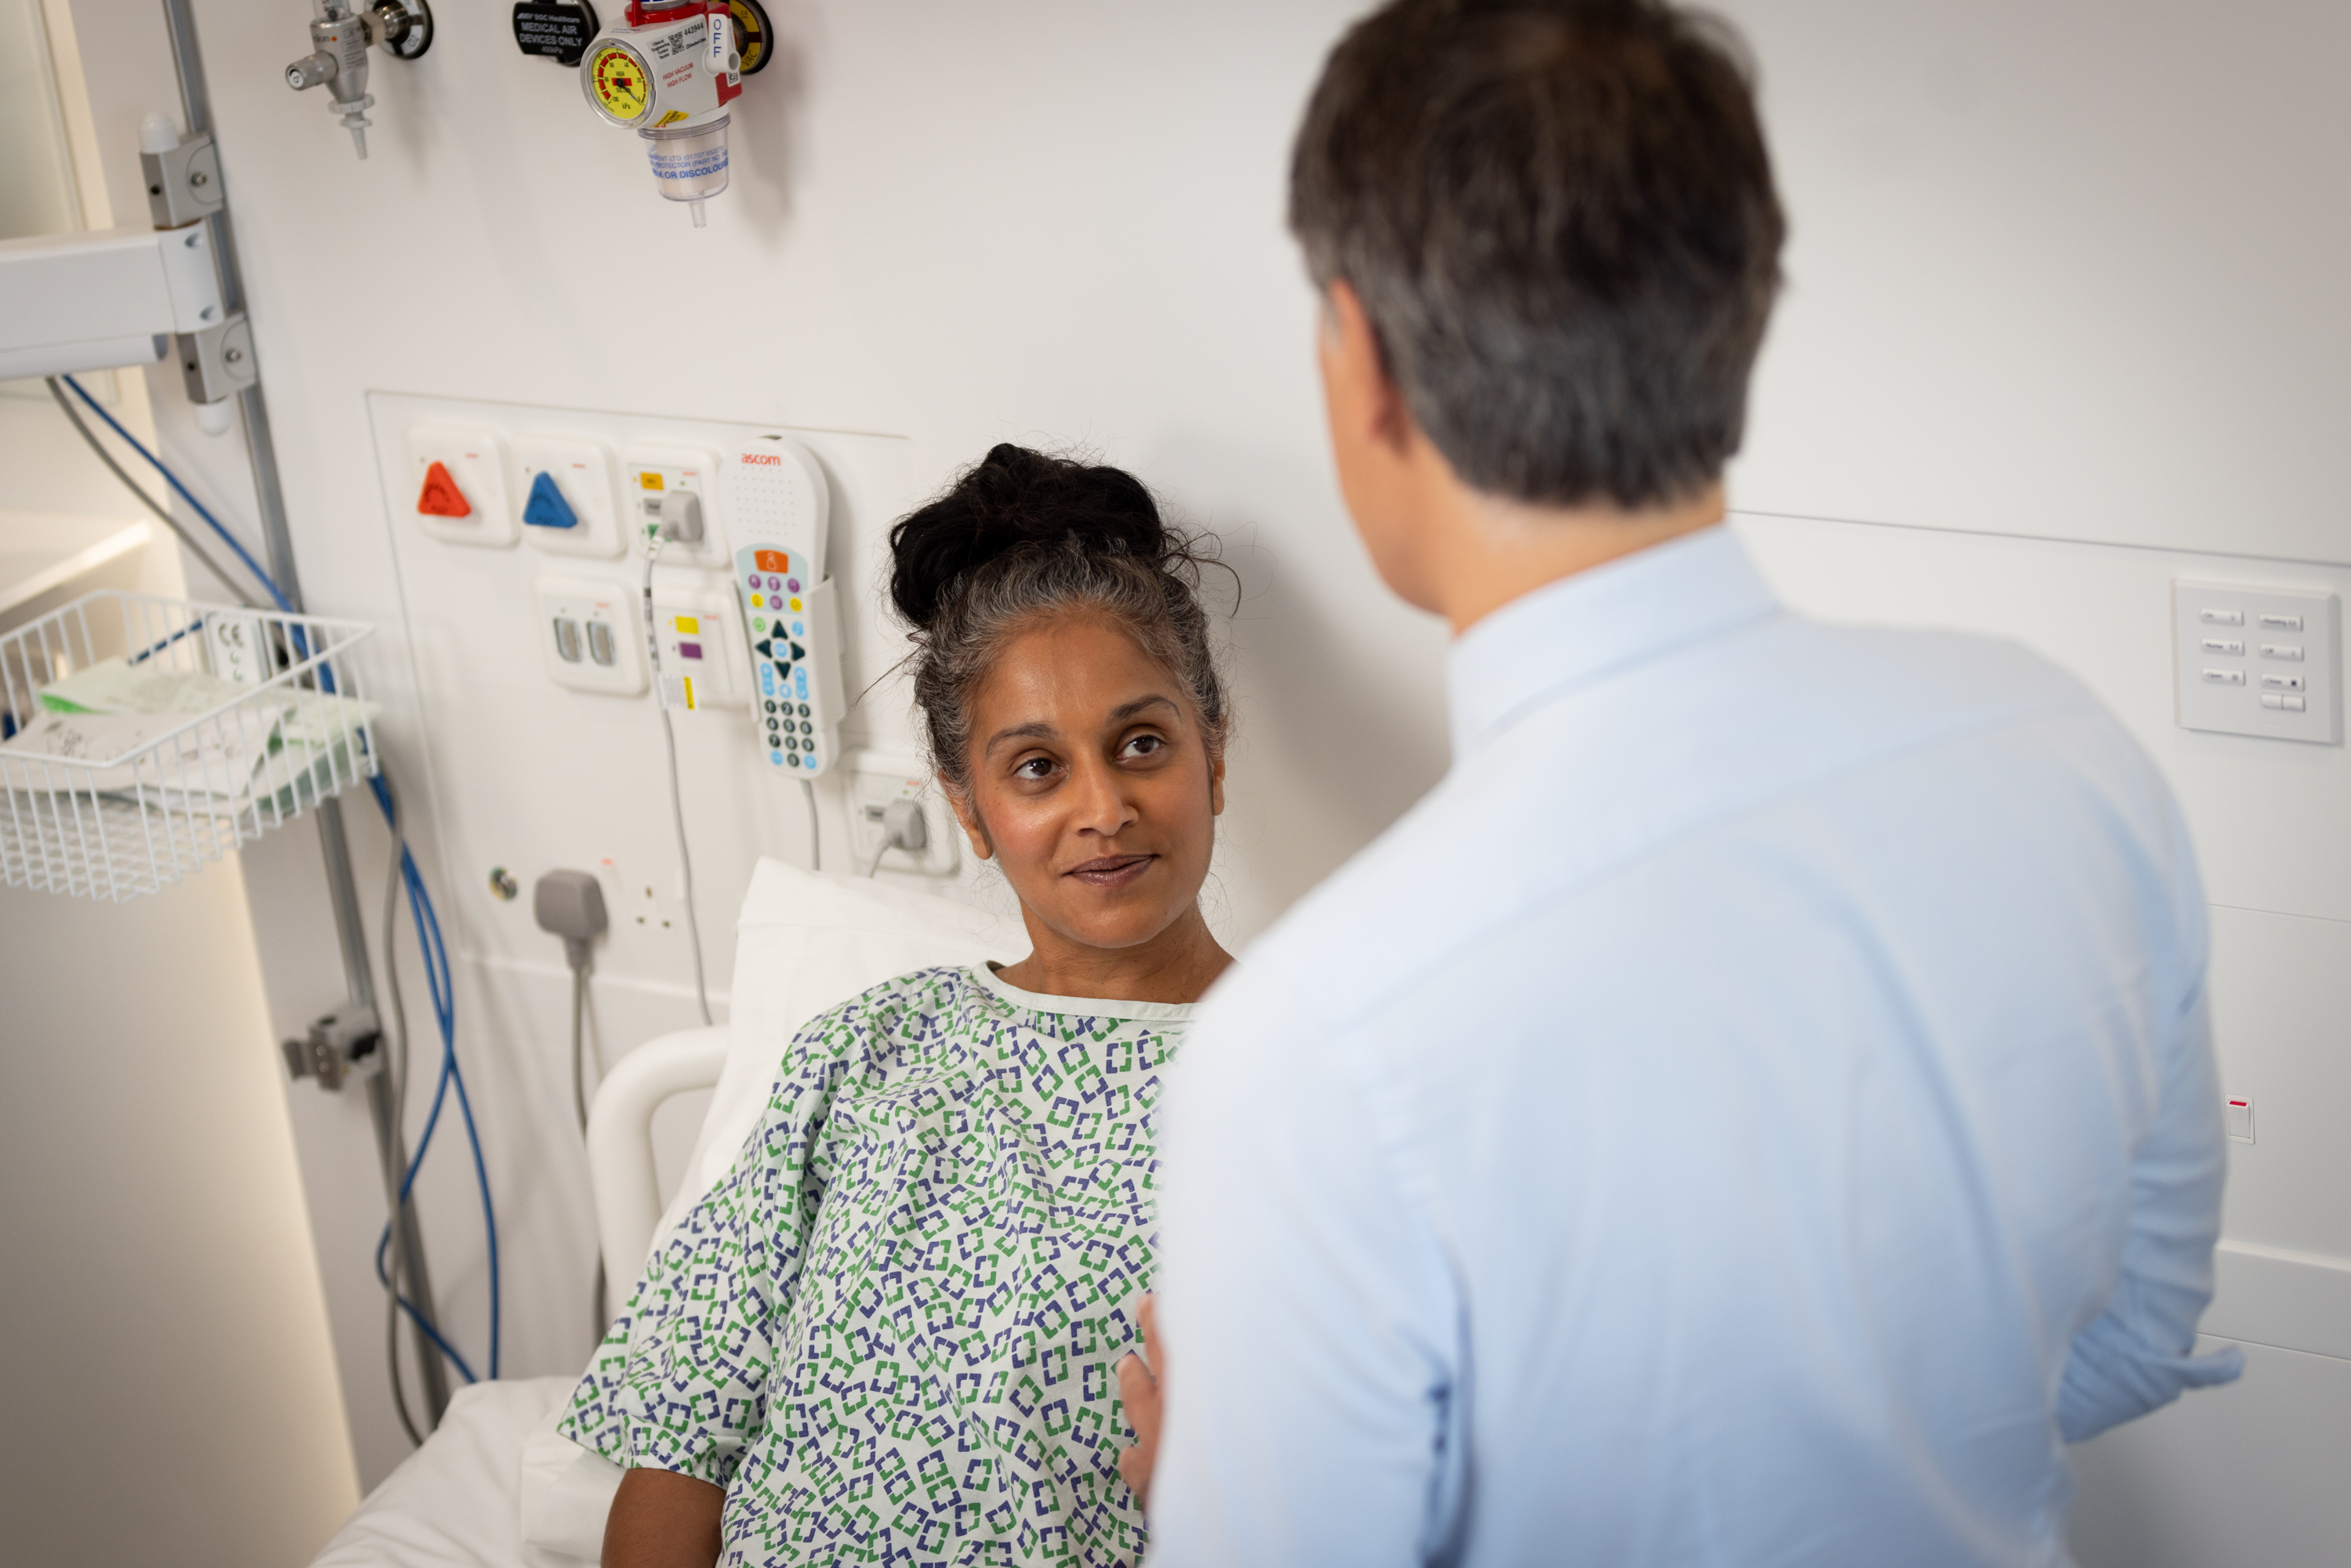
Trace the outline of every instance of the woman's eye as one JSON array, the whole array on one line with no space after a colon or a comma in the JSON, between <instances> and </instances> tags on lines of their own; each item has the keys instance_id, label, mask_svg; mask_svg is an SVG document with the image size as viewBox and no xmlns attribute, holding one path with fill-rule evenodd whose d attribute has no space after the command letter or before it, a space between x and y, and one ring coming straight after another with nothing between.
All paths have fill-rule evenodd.
<instances>
[{"instance_id":1,"label":"woman's eye","mask_svg":"<svg viewBox=\"0 0 2351 1568\"><path fill-rule=\"evenodd\" d=\"M1052 764L1050 758L1040 757L1028 759L1018 765L1014 770L1014 778L1033 781L1042 779L1050 776L1052 769Z\"/></svg>"},{"instance_id":2,"label":"woman's eye","mask_svg":"<svg viewBox=\"0 0 2351 1568\"><path fill-rule=\"evenodd\" d=\"M1132 737L1126 744L1124 750L1127 755L1137 757L1150 756L1164 748L1166 744L1164 737L1147 734Z\"/></svg>"}]
</instances>

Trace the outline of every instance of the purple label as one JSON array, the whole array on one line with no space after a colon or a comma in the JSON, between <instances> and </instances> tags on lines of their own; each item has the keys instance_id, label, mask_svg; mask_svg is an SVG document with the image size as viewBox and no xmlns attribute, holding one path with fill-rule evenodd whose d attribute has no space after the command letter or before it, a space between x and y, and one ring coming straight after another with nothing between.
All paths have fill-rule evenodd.
<instances>
[{"instance_id":1,"label":"purple label","mask_svg":"<svg viewBox=\"0 0 2351 1568\"><path fill-rule=\"evenodd\" d=\"M680 657L697 660L703 659L703 650L698 643L682 641L678 645Z\"/></svg>"}]
</instances>

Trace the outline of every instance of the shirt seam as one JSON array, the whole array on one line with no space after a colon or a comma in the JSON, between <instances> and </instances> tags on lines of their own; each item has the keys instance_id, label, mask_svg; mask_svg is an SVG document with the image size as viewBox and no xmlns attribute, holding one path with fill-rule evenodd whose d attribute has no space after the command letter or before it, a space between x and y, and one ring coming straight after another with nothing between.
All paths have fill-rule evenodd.
<instances>
[{"instance_id":1,"label":"shirt seam","mask_svg":"<svg viewBox=\"0 0 2351 1568\"><path fill-rule=\"evenodd\" d=\"M1782 620L1793 619L1784 606L1770 601L1749 606L1734 618L1728 616L1690 628L1680 636L1654 643L1603 664L1579 670L1528 693L1501 708L1461 737L1461 757L1466 759L1482 753L1543 708L1582 690L1620 679L1646 665L1719 640L1730 638Z\"/></svg>"}]
</instances>

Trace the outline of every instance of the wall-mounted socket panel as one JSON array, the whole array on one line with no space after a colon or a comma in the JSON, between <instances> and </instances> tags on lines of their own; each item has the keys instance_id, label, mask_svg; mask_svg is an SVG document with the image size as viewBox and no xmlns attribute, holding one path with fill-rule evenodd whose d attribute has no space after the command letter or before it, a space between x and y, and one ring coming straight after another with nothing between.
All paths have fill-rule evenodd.
<instances>
[{"instance_id":1,"label":"wall-mounted socket panel","mask_svg":"<svg viewBox=\"0 0 2351 1568\"><path fill-rule=\"evenodd\" d=\"M505 444L495 430L452 424L426 424L410 428L405 434L404 448L409 472L392 486L406 515L429 536L452 543L501 549L516 543L516 511L509 504Z\"/></svg>"},{"instance_id":2,"label":"wall-mounted socket panel","mask_svg":"<svg viewBox=\"0 0 2351 1568\"><path fill-rule=\"evenodd\" d=\"M727 564L727 549L715 503L719 459L712 452L685 447L628 445L621 452L621 486L623 525L640 559L650 548L650 541L658 526L660 506L665 496L687 489L703 498L705 538L697 543L672 541L664 547L659 559L665 565L724 569Z\"/></svg>"},{"instance_id":3,"label":"wall-mounted socket panel","mask_svg":"<svg viewBox=\"0 0 2351 1568\"><path fill-rule=\"evenodd\" d=\"M741 707L748 672L744 667L743 641L732 592L665 586L657 582L653 593L654 612L653 635L660 653L658 678L664 687L664 704L673 708Z\"/></svg>"},{"instance_id":4,"label":"wall-mounted socket panel","mask_svg":"<svg viewBox=\"0 0 2351 1568\"><path fill-rule=\"evenodd\" d=\"M2180 580L2173 583L2178 723L2188 729L2324 744L2341 742L2339 601L2324 590L2268 587Z\"/></svg>"},{"instance_id":5,"label":"wall-mounted socket panel","mask_svg":"<svg viewBox=\"0 0 2351 1568\"><path fill-rule=\"evenodd\" d=\"M645 664L638 607L642 591L615 580L552 577L538 580L534 586L538 636L549 676L560 685L580 690L617 695L634 695L645 690Z\"/></svg>"},{"instance_id":6,"label":"wall-mounted socket panel","mask_svg":"<svg viewBox=\"0 0 2351 1568\"><path fill-rule=\"evenodd\" d=\"M914 800L923 814L925 845L919 854L892 848L882 855L880 869L941 876L954 875L959 863L961 831L935 780L913 759L863 751L847 758L849 824L854 862L852 871L862 873L873 865L883 842L883 815L892 802L902 800Z\"/></svg>"},{"instance_id":7,"label":"wall-mounted socket panel","mask_svg":"<svg viewBox=\"0 0 2351 1568\"><path fill-rule=\"evenodd\" d=\"M514 441L514 497L523 537L538 549L548 553L609 559L620 554L623 544L615 518L612 457L610 449L601 441L570 436L526 434Z\"/></svg>"}]
</instances>

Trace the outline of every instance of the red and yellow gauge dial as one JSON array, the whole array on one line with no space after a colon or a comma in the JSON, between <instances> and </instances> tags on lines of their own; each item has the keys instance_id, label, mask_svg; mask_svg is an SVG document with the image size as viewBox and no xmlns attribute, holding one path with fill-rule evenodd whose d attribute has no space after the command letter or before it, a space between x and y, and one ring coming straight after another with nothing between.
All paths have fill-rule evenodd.
<instances>
[{"instance_id":1,"label":"red and yellow gauge dial","mask_svg":"<svg viewBox=\"0 0 2351 1568\"><path fill-rule=\"evenodd\" d=\"M631 124L643 118L652 105L652 88L644 60L632 47L615 40L597 45L587 63L586 79L591 102L608 118L619 124Z\"/></svg>"}]
</instances>

